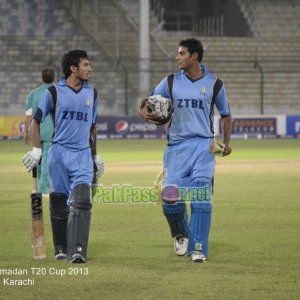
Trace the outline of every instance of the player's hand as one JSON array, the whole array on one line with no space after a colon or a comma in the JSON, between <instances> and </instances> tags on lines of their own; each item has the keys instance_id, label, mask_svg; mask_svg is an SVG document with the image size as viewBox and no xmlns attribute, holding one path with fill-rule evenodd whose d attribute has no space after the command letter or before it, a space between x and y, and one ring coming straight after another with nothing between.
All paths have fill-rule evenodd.
<instances>
[{"instance_id":1,"label":"player's hand","mask_svg":"<svg viewBox=\"0 0 300 300\"><path fill-rule=\"evenodd\" d=\"M155 114L151 112L149 112L149 108L148 99L146 98L147 99L143 99L143 101L141 103L138 114L139 114L139 115L144 121L148 121L152 119L154 116L155 118Z\"/></svg>"},{"instance_id":2,"label":"player's hand","mask_svg":"<svg viewBox=\"0 0 300 300\"><path fill-rule=\"evenodd\" d=\"M230 155L232 151L231 146L230 148L229 144L224 144L223 155L224 156Z\"/></svg>"},{"instance_id":3,"label":"player's hand","mask_svg":"<svg viewBox=\"0 0 300 300\"><path fill-rule=\"evenodd\" d=\"M95 168L96 166L95 171L95 177L98 178L103 175L104 169L104 162L100 156L94 155L93 157Z\"/></svg>"},{"instance_id":4,"label":"player's hand","mask_svg":"<svg viewBox=\"0 0 300 300\"><path fill-rule=\"evenodd\" d=\"M22 160L23 163L28 172L32 171L33 168L36 167L40 160L42 153L42 152L41 148L39 148L33 147L33 150L26 153Z\"/></svg>"}]
</instances>

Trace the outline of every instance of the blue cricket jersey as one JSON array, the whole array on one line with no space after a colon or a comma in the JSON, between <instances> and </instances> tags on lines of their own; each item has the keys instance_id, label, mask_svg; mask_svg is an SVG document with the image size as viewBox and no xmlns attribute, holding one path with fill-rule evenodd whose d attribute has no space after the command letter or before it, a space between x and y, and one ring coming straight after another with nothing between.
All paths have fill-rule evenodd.
<instances>
[{"instance_id":1,"label":"blue cricket jersey","mask_svg":"<svg viewBox=\"0 0 300 300\"><path fill-rule=\"evenodd\" d=\"M94 90L87 82L83 82L82 86L79 90L75 90L68 86L63 76L55 85L57 93L57 100L55 106L49 88L40 102L36 113L33 118L42 123L47 114L51 112L54 119L54 135L51 143L57 143L71 150L82 150L89 147L90 130L92 125L96 123L97 112L98 108L98 96L94 101Z\"/></svg>"},{"instance_id":2,"label":"blue cricket jersey","mask_svg":"<svg viewBox=\"0 0 300 300\"><path fill-rule=\"evenodd\" d=\"M219 80L218 84L220 89L213 100L213 92L214 86L217 80L216 76L209 72L205 65L200 65L204 73L200 79L194 80L190 78L182 71L175 74L173 84L172 97L170 97L167 80L167 77L162 80L155 88L150 95L161 95L164 97L173 99L174 112L170 128L169 129L169 145L177 144L186 139L198 137L203 138L212 138L214 135L213 121L214 123L214 107L215 105L222 117L230 115L230 110L226 93L223 83Z\"/></svg>"}]
</instances>

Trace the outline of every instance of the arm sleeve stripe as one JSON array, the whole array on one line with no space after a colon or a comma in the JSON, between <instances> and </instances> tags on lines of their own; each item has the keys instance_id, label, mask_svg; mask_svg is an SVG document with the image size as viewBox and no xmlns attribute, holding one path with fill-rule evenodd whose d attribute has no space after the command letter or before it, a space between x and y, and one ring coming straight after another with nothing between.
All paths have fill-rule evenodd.
<instances>
[{"instance_id":1,"label":"arm sleeve stripe","mask_svg":"<svg viewBox=\"0 0 300 300\"><path fill-rule=\"evenodd\" d=\"M169 91L170 98L172 101L173 103L172 88L173 90L174 75L176 74L170 74L167 78L168 87Z\"/></svg>"},{"instance_id":2,"label":"arm sleeve stripe","mask_svg":"<svg viewBox=\"0 0 300 300\"><path fill-rule=\"evenodd\" d=\"M94 95L93 108L96 104L96 100L98 96L97 89L93 88ZM94 123L92 125L92 129L94 127L96 123ZM97 119L98 115L96 118L96 122L97 122Z\"/></svg>"},{"instance_id":3,"label":"arm sleeve stripe","mask_svg":"<svg viewBox=\"0 0 300 300\"><path fill-rule=\"evenodd\" d=\"M34 119L39 123L41 122L43 115L43 114L40 108L38 107L33 118Z\"/></svg>"},{"instance_id":4,"label":"arm sleeve stripe","mask_svg":"<svg viewBox=\"0 0 300 300\"><path fill-rule=\"evenodd\" d=\"M52 111L55 111L56 110L57 96L57 91L55 87L55 85L51 85L48 89L52 97L52 103L53 101L52 107Z\"/></svg>"},{"instance_id":5,"label":"arm sleeve stripe","mask_svg":"<svg viewBox=\"0 0 300 300\"><path fill-rule=\"evenodd\" d=\"M98 94L97 96L97 91L94 87L93 89L94 93L94 102L96 101Z\"/></svg>"},{"instance_id":6,"label":"arm sleeve stripe","mask_svg":"<svg viewBox=\"0 0 300 300\"><path fill-rule=\"evenodd\" d=\"M213 135L214 135L214 127L212 118L213 114L213 108L215 103L215 99L218 94L220 91L223 85L223 82L219 79L217 78L214 84L213 89L213 95L211 103L209 118L210 120L210 129Z\"/></svg>"},{"instance_id":7,"label":"arm sleeve stripe","mask_svg":"<svg viewBox=\"0 0 300 300\"><path fill-rule=\"evenodd\" d=\"M174 105L173 97L172 93L174 80L175 74L170 74L169 76L168 74L167 81L169 91L169 95L172 103ZM168 129L170 129L172 121L172 117L168 125ZM169 140L169 132L167 135L167 140Z\"/></svg>"},{"instance_id":8,"label":"arm sleeve stripe","mask_svg":"<svg viewBox=\"0 0 300 300\"><path fill-rule=\"evenodd\" d=\"M225 115L221 115L221 118L225 118L231 115L229 114Z\"/></svg>"},{"instance_id":9,"label":"arm sleeve stripe","mask_svg":"<svg viewBox=\"0 0 300 300\"><path fill-rule=\"evenodd\" d=\"M52 97L52 113L51 111L52 117L54 128L53 136L52 138L54 137L55 133L55 117L56 113L57 97L57 91L55 85L51 85L48 89Z\"/></svg>"},{"instance_id":10,"label":"arm sleeve stripe","mask_svg":"<svg viewBox=\"0 0 300 300\"><path fill-rule=\"evenodd\" d=\"M213 90L213 102L220 91L223 85L223 82L221 80L217 78L214 85Z\"/></svg>"}]
</instances>

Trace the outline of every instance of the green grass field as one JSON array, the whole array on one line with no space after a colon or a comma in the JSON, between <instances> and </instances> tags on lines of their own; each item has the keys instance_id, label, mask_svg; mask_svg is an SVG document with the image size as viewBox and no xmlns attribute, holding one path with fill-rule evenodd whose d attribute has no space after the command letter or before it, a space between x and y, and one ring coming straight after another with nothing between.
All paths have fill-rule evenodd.
<instances>
[{"instance_id":1,"label":"green grass field","mask_svg":"<svg viewBox=\"0 0 300 300\"><path fill-rule=\"evenodd\" d=\"M30 176L20 162L22 157L30 148L19 141L0 141L0 218L1 222L0 231L1 244L0 257L0 299L197 299L299 299L300 293L300 140L279 140L232 140L233 152L230 157L217 158L215 181L214 206L209 248L209 261L205 264L192 264L188 257L177 257L173 252L173 243L160 205L127 203L121 204L94 203L88 254L88 263L83 266L54 261L49 217L48 198L44 202L44 211L47 251L47 259L43 261L32 261L31 254L29 199L32 185ZM98 148L106 163L106 171L100 182L105 186L131 184L135 186L152 186L162 168L162 158L165 141L157 140L113 140L109 141L99 141ZM34 279L34 286L6 286L3 280L8 279ZM25 270L29 274L8 276L3 273L9 269Z\"/></svg>"}]
</instances>

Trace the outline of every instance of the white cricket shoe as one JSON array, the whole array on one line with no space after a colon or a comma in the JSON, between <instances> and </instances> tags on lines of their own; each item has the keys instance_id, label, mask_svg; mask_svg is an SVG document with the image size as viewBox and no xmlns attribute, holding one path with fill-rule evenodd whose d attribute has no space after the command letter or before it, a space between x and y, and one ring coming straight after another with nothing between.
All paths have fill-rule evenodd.
<instances>
[{"instance_id":1,"label":"white cricket shoe","mask_svg":"<svg viewBox=\"0 0 300 300\"><path fill-rule=\"evenodd\" d=\"M206 262L206 258L204 254L199 251L195 251L191 254L191 258L192 262L202 263Z\"/></svg>"},{"instance_id":2,"label":"white cricket shoe","mask_svg":"<svg viewBox=\"0 0 300 300\"><path fill-rule=\"evenodd\" d=\"M55 259L58 260L63 260L67 258L67 257L66 253L59 253L55 255Z\"/></svg>"},{"instance_id":3,"label":"white cricket shoe","mask_svg":"<svg viewBox=\"0 0 300 300\"><path fill-rule=\"evenodd\" d=\"M174 243L174 248L175 252L178 256L182 256L186 255L188 246L188 238L180 237L176 237Z\"/></svg>"},{"instance_id":4,"label":"white cricket shoe","mask_svg":"<svg viewBox=\"0 0 300 300\"><path fill-rule=\"evenodd\" d=\"M69 261L71 263L86 263L86 260L84 256L78 253L77 253L73 255Z\"/></svg>"},{"instance_id":5,"label":"white cricket shoe","mask_svg":"<svg viewBox=\"0 0 300 300\"><path fill-rule=\"evenodd\" d=\"M55 253L55 259L58 260L63 260L67 258L67 256L66 251L65 251L60 247L58 246Z\"/></svg>"}]
</instances>

